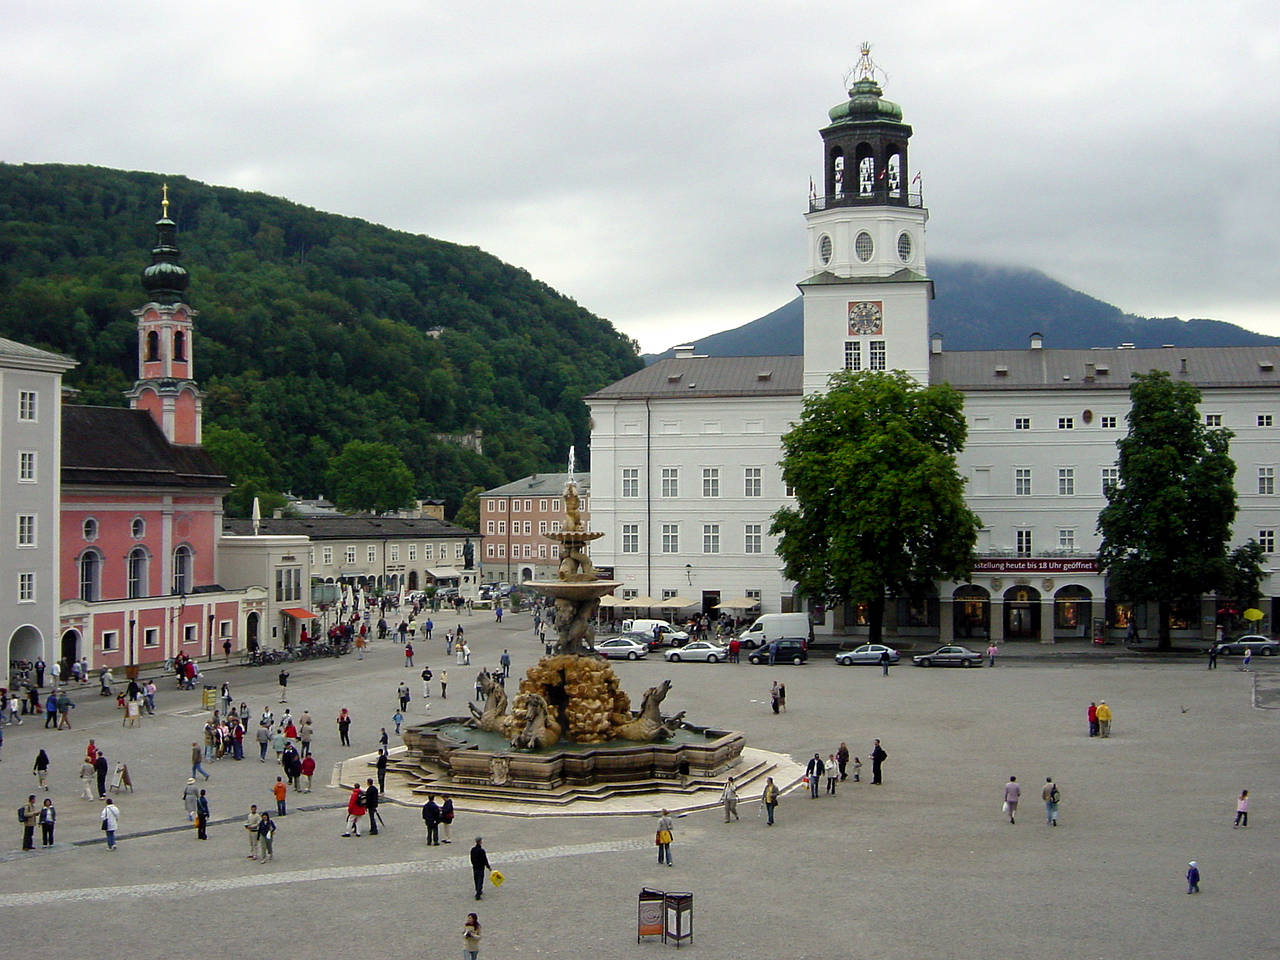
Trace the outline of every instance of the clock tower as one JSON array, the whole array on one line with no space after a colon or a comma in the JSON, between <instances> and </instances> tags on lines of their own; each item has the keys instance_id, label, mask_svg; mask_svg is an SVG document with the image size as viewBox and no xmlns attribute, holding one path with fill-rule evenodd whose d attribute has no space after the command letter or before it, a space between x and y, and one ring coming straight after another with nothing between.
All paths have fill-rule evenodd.
<instances>
[{"instance_id":1,"label":"clock tower","mask_svg":"<svg viewBox=\"0 0 1280 960\"><path fill-rule=\"evenodd\" d=\"M902 121L902 108L885 98L868 45L863 43L848 101L829 110L830 124L820 131L823 142L822 192L812 189L807 217L809 253L808 278L798 284L803 297L805 358L804 393L821 392L831 374L840 370L903 370L924 384L928 379L928 302L932 297L932 283L926 276L924 249L927 212L908 178L908 143L913 129Z\"/></svg>"}]
</instances>

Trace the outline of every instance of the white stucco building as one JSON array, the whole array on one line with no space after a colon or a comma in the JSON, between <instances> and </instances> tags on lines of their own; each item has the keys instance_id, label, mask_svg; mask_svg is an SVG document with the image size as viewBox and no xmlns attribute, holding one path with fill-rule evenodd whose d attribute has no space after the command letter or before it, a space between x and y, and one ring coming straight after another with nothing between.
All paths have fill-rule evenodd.
<instances>
[{"instance_id":1,"label":"white stucco building","mask_svg":"<svg viewBox=\"0 0 1280 960\"><path fill-rule=\"evenodd\" d=\"M1231 428L1239 506L1233 541L1258 540L1268 552L1262 629L1270 632L1280 613L1275 557L1280 457L1280 347L1134 349L1130 346L1049 350L1032 330L1023 350L947 352L929 330L929 303L934 295L925 260L926 209L907 181L910 128L883 94L865 55L847 101L833 108L823 138L823 180L806 213L809 272L803 281L804 356L705 358L685 349L587 397L592 417L593 528L604 532L592 555L630 590L658 598L676 593L698 600L708 613L727 597L759 597L759 612L784 612L797 603L767 532L771 514L788 501L779 473L780 437L800 416L802 395L822 390L835 371L901 369L923 383L949 383L964 393L969 441L958 459L971 506L983 521L975 570L969 583L938 583L928 595L889 602L885 625L888 635L1041 641L1125 632L1132 618L1143 633L1155 630L1155 611L1108 595L1105 577L1098 569L1096 523L1105 484L1116 476L1116 441L1126 433L1131 375L1157 369L1200 388L1206 424ZM1211 636L1218 602L1208 595L1175 603L1174 636ZM855 634L865 630L864 610L823 610L810 604L818 633Z\"/></svg>"}]
</instances>

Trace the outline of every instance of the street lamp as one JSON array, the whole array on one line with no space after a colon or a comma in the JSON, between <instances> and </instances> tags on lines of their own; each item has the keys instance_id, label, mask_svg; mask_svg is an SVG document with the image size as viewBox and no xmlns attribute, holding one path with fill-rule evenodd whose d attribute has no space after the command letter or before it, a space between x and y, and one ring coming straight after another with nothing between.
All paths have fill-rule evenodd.
<instances>
[{"instance_id":1,"label":"street lamp","mask_svg":"<svg viewBox=\"0 0 1280 960\"><path fill-rule=\"evenodd\" d=\"M693 568L691 563L686 563L685 567L688 584L691 585L692 581L692 570Z\"/></svg>"}]
</instances>

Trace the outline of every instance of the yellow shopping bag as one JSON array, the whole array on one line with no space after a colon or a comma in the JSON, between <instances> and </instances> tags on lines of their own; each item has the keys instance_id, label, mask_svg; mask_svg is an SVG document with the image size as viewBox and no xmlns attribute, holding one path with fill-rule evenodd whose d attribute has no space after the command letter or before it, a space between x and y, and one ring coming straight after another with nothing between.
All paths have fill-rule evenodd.
<instances>
[{"instance_id":1,"label":"yellow shopping bag","mask_svg":"<svg viewBox=\"0 0 1280 960\"><path fill-rule=\"evenodd\" d=\"M501 886L505 880L504 874L497 870L492 870L489 876L490 881L495 888Z\"/></svg>"}]
</instances>

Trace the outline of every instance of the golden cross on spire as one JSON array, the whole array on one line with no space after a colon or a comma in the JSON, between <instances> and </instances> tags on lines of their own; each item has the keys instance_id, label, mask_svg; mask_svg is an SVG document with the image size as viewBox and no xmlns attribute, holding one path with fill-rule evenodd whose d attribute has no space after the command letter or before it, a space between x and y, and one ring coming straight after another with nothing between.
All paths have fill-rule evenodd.
<instances>
[{"instance_id":1,"label":"golden cross on spire","mask_svg":"<svg viewBox=\"0 0 1280 960\"><path fill-rule=\"evenodd\" d=\"M162 185L162 216L167 219L169 204L167 183Z\"/></svg>"}]
</instances>

